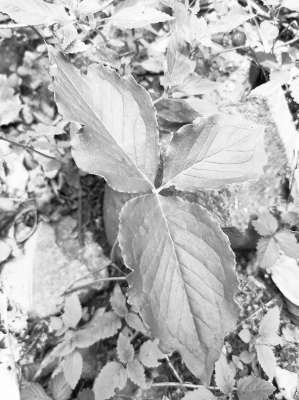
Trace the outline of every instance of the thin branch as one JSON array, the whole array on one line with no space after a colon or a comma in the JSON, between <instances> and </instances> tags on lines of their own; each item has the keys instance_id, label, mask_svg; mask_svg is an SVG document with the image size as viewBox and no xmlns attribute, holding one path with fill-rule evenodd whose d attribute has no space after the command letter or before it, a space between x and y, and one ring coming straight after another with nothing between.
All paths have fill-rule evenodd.
<instances>
[{"instance_id":1,"label":"thin branch","mask_svg":"<svg viewBox=\"0 0 299 400\"><path fill-rule=\"evenodd\" d=\"M236 327L235 330L235 331L241 327L245 321L249 321L251 319L255 317L266 308L275 303L276 303L276 298L269 300L268 302L264 304L247 317L239 322Z\"/></svg>"},{"instance_id":2,"label":"thin branch","mask_svg":"<svg viewBox=\"0 0 299 400\"><path fill-rule=\"evenodd\" d=\"M173 374L180 383L183 384L183 380L182 379L176 370L174 366L168 356L165 357L165 358L169 367L171 370Z\"/></svg>"},{"instance_id":3,"label":"thin branch","mask_svg":"<svg viewBox=\"0 0 299 400\"><path fill-rule=\"evenodd\" d=\"M0 136L0 140L2 140L11 144L18 147L22 148L26 150L37 154L48 159L54 160L62 163L62 161L54 157L39 151L31 146L25 145L3 137L4 136Z\"/></svg>"},{"instance_id":4,"label":"thin branch","mask_svg":"<svg viewBox=\"0 0 299 400\"><path fill-rule=\"evenodd\" d=\"M15 29L20 28L29 28L30 26L26 24L0 24L0 29L12 29L17 28Z\"/></svg>"},{"instance_id":5,"label":"thin branch","mask_svg":"<svg viewBox=\"0 0 299 400\"><path fill-rule=\"evenodd\" d=\"M156 104L166 97L165 92L163 92L162 95L155 100L153 102L154 106Z\"/></svg>"},{"instance_id":6,"label":"thin branch","mask_svg":"<svg viewBox=\"0 0 299 400\"><path fill-rule=\"evenodd\" d=\"M247 4L249 3L250 6L254 9L261 15L268 18L270 17L268 13L259 6L255 1L251 0L247 0Z\"/></svg>"},{"instance_id":7,"label":"thin branch","mask_svg":"<svg viewBox=\"0 0 299 400\"><path fill-rule=\"evenodd\" d=\"M154 383L150 386L153 387L174 387L180 388L178 387L192 389L197 389L203 386L203 385L192 384L188 383L170 382L157 382L159 383ZM221 390L217 387L213 386L209 386L208 389L216 391L220 391Z\"/></svg>"},{"instance_id":8,"label":"thin branch","mask_svg":"<svg viewBox=\"0 0 299 400\"><path fill-rule=\"evenodd\" d=\"M97 283L104 282L123 281L124 281L128 278L124 277L108 277L106 278L102 278L96 279L93 281L87 284L82 285L71 289L66 290L63 294L63 295L67 295L80 290L86 289L97 284Z\"/></svg>"},{"instance_id":9,"label":"thin branch","mask_svg":"<svg viewBox=\"0 0 299 400\"><path fill-rule=\"evenodd\" d=\"M78 208L77 212L78 226L78 238L80 247L83 247L84 245L85 240L84 239L82 221L82 187L80 178L80 174L78 171Z\"/></svg>"}]
</instances>

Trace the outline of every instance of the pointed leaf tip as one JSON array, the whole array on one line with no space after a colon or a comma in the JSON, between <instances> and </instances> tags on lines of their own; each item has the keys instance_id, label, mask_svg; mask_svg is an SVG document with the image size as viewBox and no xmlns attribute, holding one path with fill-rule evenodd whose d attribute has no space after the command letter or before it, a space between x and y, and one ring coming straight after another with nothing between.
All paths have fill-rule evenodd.
<instances>
[{"instance_id":1,"label":"pointed leaf tip","mask_svg":"<svg viewBox=\"0 0 299 400\"><path fill-rule=\"evenodd\" d=\"M154 195L146 195L129 201L122 210L119 236L119 240L125 262L133 271L129 277L131 288L131 294L139 304L144 321L150 326L152 334L160 340L162 350L166 352L180 351L188 367L195 375L208 382L215 362L219 357L225 334L234 327L237 315L237 308L233 298L237 288L237 282L234 270L235 260L227 239L216 222L212 220L208 213L198 205L185 202L179 199Z\"/></svg>"}]
</instances>

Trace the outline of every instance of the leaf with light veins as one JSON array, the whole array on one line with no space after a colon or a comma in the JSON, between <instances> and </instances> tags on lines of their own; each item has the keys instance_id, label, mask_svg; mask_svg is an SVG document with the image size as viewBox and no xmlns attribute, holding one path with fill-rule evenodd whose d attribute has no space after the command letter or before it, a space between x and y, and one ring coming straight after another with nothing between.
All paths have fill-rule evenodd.
<instances>
[{"instance_id":1,"label":"leaf with light veins","mask_svg":"<svg viewBox=\"0 0 299 400\"><path fill-rule=\"evenodd\" d=\"M186 125L176 132L170 145L165 162L164 179L164 184L168 186L173 185L182 190L215 189L231 183L243 182L250 179L256 179L262 172L266 159L264 149L264 128L249 121L238 115L226 115L218 114L202 120L198 123Z\"/></svg>"},{"instance_id":2,"label":"leaf with light veins","mask_svg":"<svg viewBox=\"0 0 299 400\"><path fill-rule=\"evenodd\" d=\"M158 132L155 111L148 93L132 77L122 78L113 70L100 65L92 65L89 69L87 75L81 75L79 71L59 53L50 49L50 57L57 66L53 68L55 97L60 112L66 120L79 123L84 126L82 132L73 136L72 140L74 160L80 168L90 173L103 176L114 189L125 192L149 192L153 187L159 162L159 155Z\"/></svg>"},{"instance_id":3,"label":"leaf with light veins","mask_svg":"<svg viewBox=\"0 0 299 400\"><path fill-rule=\"evenodd\" d=\"M128 278L131 285L130 300L139 305L141 315L149 325L153 336L160 339L161 349L167 353L176 350L181 353L188 368L206 383L209 382L215 361L219 358L225 334L234 328L236 320L237 308L233 298L237 288L237 282L234 271L235 260L226 237L218 225L210 216L206 210L195 204L185 202L177 198L151 194L129 200L122 210L119 237L123 257L127 266L134 270Z\"/></svg>"}]
</instances>

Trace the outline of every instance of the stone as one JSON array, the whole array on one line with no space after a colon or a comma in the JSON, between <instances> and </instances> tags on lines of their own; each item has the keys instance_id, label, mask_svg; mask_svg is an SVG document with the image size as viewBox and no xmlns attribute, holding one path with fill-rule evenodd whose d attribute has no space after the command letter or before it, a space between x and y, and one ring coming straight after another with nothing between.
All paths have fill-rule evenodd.
<instances>
[{"instance_id":1,"label":"stone","mask_svg":"<svg viewBox=\"0 0 299 400\"><path fill-rule=\"evenodd\" d=\"M45 222L41 222L33 236L26 242L22 254L4 265L1 275L2 284L9 300L19 305L24 312L43 317L54 314L60 309L64 298L63 293L67 290L76 290L89 285L98 289L102 286L93 284L95 279L106 276L107 272L106 267L110 261L103 255L101 247L91 239L91 235L87 236L85 246L81 248L77 237L74 232L77 223L72 217L65 217L55 225L51 225Z\"/></svg>"}]
</instances>

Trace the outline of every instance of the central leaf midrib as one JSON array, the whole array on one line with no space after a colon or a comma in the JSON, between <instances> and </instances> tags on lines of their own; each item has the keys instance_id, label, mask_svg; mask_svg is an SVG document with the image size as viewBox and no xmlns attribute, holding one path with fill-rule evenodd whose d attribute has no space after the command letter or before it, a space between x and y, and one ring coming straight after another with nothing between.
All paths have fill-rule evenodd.
<instances>
[{"instance_id":1,"label":"central leaf midrib","mask_svg":"<svg viewBox=\"0 0 299 400\"><path fill-rule=\"evenodd\" d=\"M168 224L166 216L164 213L162 204L161 203L159 196L159 194L154 194L157 200L158 206L160 210L162 217L163 220L165 224L166 230L170 239L171 243L171 247L172 247L176 262L178 266L180 276L181 280L183 283L185 293L190 312L191 313L194 326L199 342L202 343L200 339L200 334L197 322L195 316L196 312L193 312L193 308L190 302L189 296L187 295L188 291L186 287L186 284L183 278L183 274L182 271L177 252L174 245L174 241L171 234Z\"/></svg>"}]
</instances>

